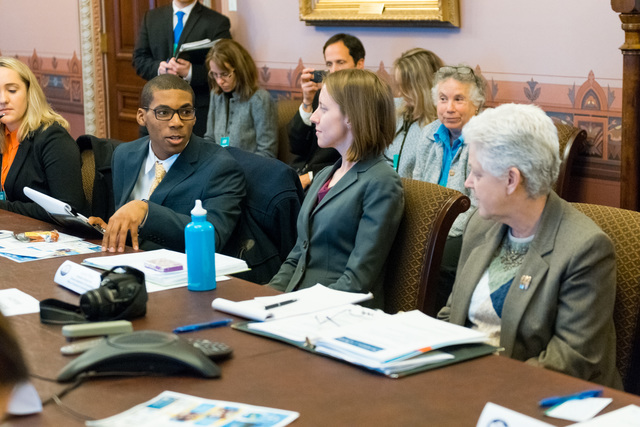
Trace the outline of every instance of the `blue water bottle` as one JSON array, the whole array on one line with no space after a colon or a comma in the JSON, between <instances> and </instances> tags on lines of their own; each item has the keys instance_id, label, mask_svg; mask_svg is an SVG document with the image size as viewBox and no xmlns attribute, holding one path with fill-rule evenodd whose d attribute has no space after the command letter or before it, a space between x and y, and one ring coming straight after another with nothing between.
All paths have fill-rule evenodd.
<instances>
[{"instance_id":1,"label":"blue water bottle","mask_svg":"<svg viewBox=\"0 0 640 427\"><path fill-rule=\"evenodd\" d=\"M202 206L201 200L196 200L195 207L191 212L192 222L187 225L185 229L186 254L187 258L188 282L188 289L191 291L208 291L216 288L215 257L215 234L213 225L206 220L206 211Z\"/></svg>"}]
</instances>

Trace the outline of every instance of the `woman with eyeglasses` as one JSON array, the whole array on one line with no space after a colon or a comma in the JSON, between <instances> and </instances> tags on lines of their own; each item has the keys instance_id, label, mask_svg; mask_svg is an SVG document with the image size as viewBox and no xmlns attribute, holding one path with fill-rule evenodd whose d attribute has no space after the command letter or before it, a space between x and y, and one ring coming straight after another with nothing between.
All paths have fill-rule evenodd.
<instances>
[{"instance_id":1,"label":"woman with eyeglasses","mask_svg":"<svg viewBox=\"0 0 640 427\"><path fill-rule=\"evenodd\" d=\"M444 65L441 59L431 51L420 48L413 48L403 53L394 61L395 78L401 97L396 99L396 133L392 145L386 150L385 154L401 177L412 178L419 147L426 137L424 133L426 126L437 118L437 112L431 93L436 71Z\"/></svg>"},{"instance_id":2,"label":"woman with eyeglasses","mask_svg":"<svg viewBox=\"0 0 640 427\"><path fill-rule=\"evenodd\" d=\"M372 292L374 299L367 304L376 308L383 308L383 286L386 261L403 213L404 198L401 180L385 160L383 153L393 139L395 124L394 104L391 88L371 71L358 69L335 71L326 77L319 96L319 106L311 116L320 148L336 148L341 158L332 166L324 168L314 179L303 202L297 222L297 241L279 271L270 282L271 287L287 292L311 287L319 283L337 290L360 293Z\"/></svg>"},{"instance_id":3,"label":"woman with eyeglasses","mask_svg":"<svg viewBox=\"0 0 640 427\"><path fill-rule=\"evenodd\" d=\"M80 153L77 144L68 132L69 124L65 119L54 111L48 103L36 77L27 65L16 59L7 57L0 57L0 161L2 165L0 196L0 208L45 221L51 221L46 211L26 196L23 190L27 186L67 203L81 212L85 212L86 202L82 182Z\"/></svg>"},{"instance_id":4,"label":"woman with eyeglasses","mask_svg":"<svg viewBox=\"0 0 640 427\"><path fill-rule=\"evenodd\" d=\"M442 307L446 302L454 282L462 241L462 235L469 217L475 209L475 203L470 191L464 184L468 174L468 164L469 148L462 136L462 130L472 117L478 114L485 101L485 81L468 66L443 66L436 72L432 95L437 111L437 119L425 127L423 140L418 150L415 167L413 173L413 179L434 183L459 191L471 198L471 208L457 217L450 230L444 249L437 295L437 306Z\"/></svg>"},{"instance_id":5,"label":"woman with eyeglasses","mask_svg":"<svg viewBox=\"0 0 640 427\"><path fill-rule=\"evenodd\" d=\"M227 39L220 39L209 51L205 61L209 71L208 75L212 89L205 138L223 146L232 146L267 157L277 157L278 152L277 131L277 113L274 101L266 90L258 87L258 73L256 65L248 52L237 42Z\"/></svg>"}]
</instances>

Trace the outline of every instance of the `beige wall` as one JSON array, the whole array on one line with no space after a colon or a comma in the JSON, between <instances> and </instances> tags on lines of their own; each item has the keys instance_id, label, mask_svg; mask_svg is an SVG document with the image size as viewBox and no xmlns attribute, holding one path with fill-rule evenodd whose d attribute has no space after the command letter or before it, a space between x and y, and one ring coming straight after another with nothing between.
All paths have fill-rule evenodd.
<instances>
[{"instance_id":1,"label":"beige wall","mask_svg":"<svg viewBox=\"0 0 640 427\"><path fill-rule=\"evenodd\" d=\"M489 78L494 76L502 80L522 80L523 76L545 83L582 82L591 70L599 80L616 87L621 86L622 69L619 48L624 39L618 16L611 8L609 1L599 0L460 0L461 29L423 28L388 28L320 27L308 26L298 20L298 0L238 0L238 12L229 12L233 22L232 29L233 36L247 47L259 64L278 68L288 66L295 68L300 57L307 64L323 64L322 47L326 39L336 32L348 32L359 37L367 50L366 66L377 69L381 60L388 68L402 51L418 46L432 50L449 63L464 63L474 66L479 65ZM223 9L227 7L227 0L222 0Z\"/></svg>"},{"instance_id":2,"label":"beige wall","mask_svg":"<svg viewBox=\"0 0 640 427\"><path fill-rule=\"evenodd\" d=\"M30 56L36 48L39 55L61 58L71 58L75 51L80 56L80 37L78 5L78 0L0 0L0 13L2 17L2 25L0 25L0 51L6 55Z\"/></svg>"},{"instance_id":3,"label":"beige wall","mask_svg":"<svg viewBox=\"0 0 640 427\"><path fill-rule=\"evenodd\" d=\"M462 26L458 29L432 28L401 28L321 27L307 26L298 19L298 0L237 0L237 11L228 11L228 0L216 0L211 3L222 6L222 11L232 19L232 35L249 49L260 69L261 82L276 96L297 96L296 76L302 65L323 67L322 47L327 38L338 32L349 32L359 37L367 48L366 66L383 74L390 72L393 61L404 50L418 46L433 50L449 64L464 63L481 69L489 84L489 106L507 102L533 102L543 107L550 115L587 130L590 142L580 157L587 165L578 169L587 173L581 178L579 191L582 201L616 204L619 176L622 57L618 48L625 41L618 16L606 0L460 0ZM0 53L28 60L36 51L43 67L42 74L63 75L80 55L80 40L78 0L0 0L3 23L0 27ZM56 89L47 95L60 95L60 99L52 101L72 123L72 135L77 136L84 131L81 99L73 98L78 92L61 93ZM597 166L611 172L604 181L594 171ZM612 195L611 200L598 199L600 193Z\"/></svg>"}]
</instances>

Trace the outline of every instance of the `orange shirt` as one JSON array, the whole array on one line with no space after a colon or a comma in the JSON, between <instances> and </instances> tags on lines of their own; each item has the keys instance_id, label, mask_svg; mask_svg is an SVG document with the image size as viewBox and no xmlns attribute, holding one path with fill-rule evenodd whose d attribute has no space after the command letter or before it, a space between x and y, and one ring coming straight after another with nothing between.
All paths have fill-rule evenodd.
<instances>
[{"instance_id":1,"label":"orange shirt","mask_svg":"<svg viewBox=\"0 0 640 427\"><path fill-rule=\"evenodd\" d=\"M4 190L4 186L7 175L10 168L15 158L18 149L20 144L17 137L18 129L12 132L5 128L5 140L7 144L7 151L2 155L2 159L1 182L3 192Z\"/></svg>"}]
</instances>

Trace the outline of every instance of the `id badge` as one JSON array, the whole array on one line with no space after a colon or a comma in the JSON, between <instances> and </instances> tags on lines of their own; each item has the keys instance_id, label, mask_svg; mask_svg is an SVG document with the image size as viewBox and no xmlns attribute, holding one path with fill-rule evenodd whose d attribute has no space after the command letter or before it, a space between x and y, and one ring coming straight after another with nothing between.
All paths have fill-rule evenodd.
<instances>
[{"instance_id":1,"label":"id badge","mask_svg":"<svg viewBox=\"0 0 640 427\"><path fill-rule=\"evenodd\" d=\"M230 138L228 137L221 137L220 144L223 147L229 147L230 143Z\"/></svg>"},{"instance_id":2,"label":"id badge","mask_svg":"<svg viewBox=\"0 0 640 427\"><path fill-rule=\"evenodd\" d=\"M6 193L4 191L0 191L0 201L2 201L6 200Z\"/></svg>"},{"instance_id":3,"label":"id badge","mask_svg":"<svg viewBox=\"0 0 640 427\"><path fill-rule=\"evenodd\" d=\"M399 154L394 154L393 157L393 169L397 172L398 170Z\"/></svg>"}]
</instances>

